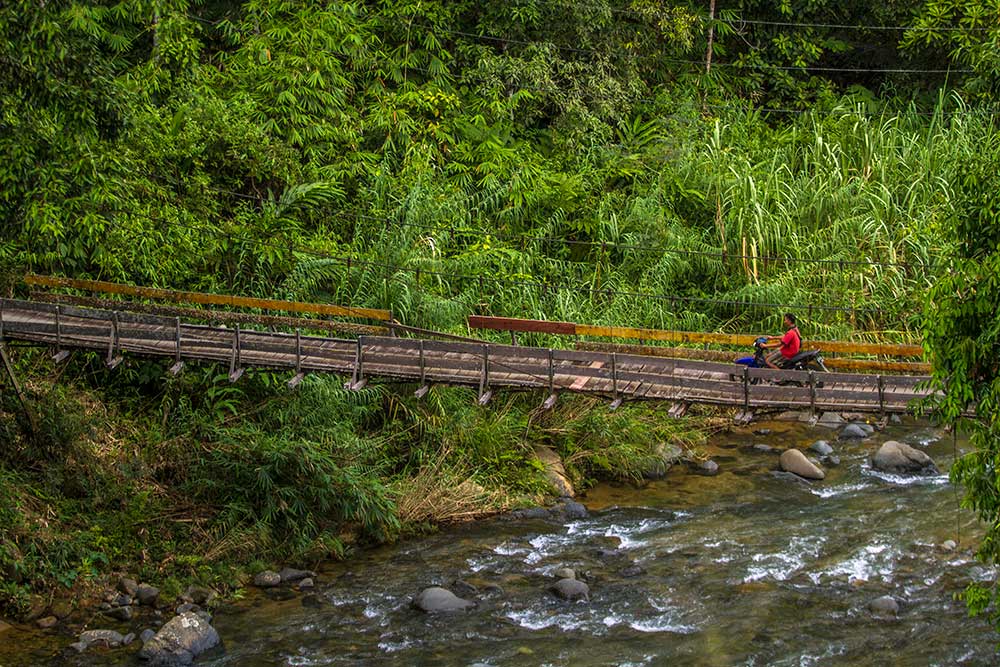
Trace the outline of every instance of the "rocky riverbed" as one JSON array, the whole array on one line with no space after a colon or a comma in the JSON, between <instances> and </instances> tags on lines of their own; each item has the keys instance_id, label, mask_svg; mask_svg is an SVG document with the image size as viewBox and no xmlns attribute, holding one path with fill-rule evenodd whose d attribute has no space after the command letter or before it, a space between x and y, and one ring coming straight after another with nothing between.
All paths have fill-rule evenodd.
<instances>
[{"instance_id":1,"label":"rocky riverbed","mask_svg":"<svg viewBox=\"0 0 1000 667\"><path fill-rule=\"evenodd\" d=\"M223 666L388 665L714 665L996 664L996 637L986 622L970 618L952 596L973 579L989 580L995 573L975 563L971 553L979 533L972 517L958 508L956 492L941 473L966 444L922 423L891 424L883 433L861 424L832 423L827 427L784 421L758 424L713 438L700 457L715 465L678 465L642 487L603 485L552 511L531 510L366 552L347 563L329 563L292 581L278 572L262 573L241 604L219 606L208 619L191 608L183 612L212 625L222 642L204 653L196 664ZM47 630L12 628L0 635L0 665L138 665L141 640L126 648L69 648L79 637L58 627ZM145 617L141 607L135 620L106 622L108 631L138 633ZM178 609L170 607L162 620L170 624Z\"/></svg>"}]
</instances>

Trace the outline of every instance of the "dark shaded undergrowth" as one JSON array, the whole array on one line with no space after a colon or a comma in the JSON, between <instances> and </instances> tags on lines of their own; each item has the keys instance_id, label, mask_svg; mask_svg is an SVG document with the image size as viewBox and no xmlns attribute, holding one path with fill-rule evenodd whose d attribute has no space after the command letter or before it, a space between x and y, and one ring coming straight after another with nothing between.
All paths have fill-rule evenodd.
<instances>
[{"instance_id":1,"label":"dark shaded undergrowth","mask_svg":"<svg viewBox=\"0 0 1000 667\"><path fill-rule=\"evenodd\" d=\"M693 445L699 440L690 427L666 420L657 406L643 406L612 413L592 399L569 396L551 413L538 412L539 397L531 394L500 396L487 408L478 407L469 389L435 387L422 402L412 398L408 387L371 386L359 392L345 391L336 377L310 376L295 393L285 389L282 376L254 372L233 386L213 366L189 367L179 378L167 379L162 365L135 359L110 372L95 357L79 354L64 368L55 368L41 353L21 348L13 353L39 427L33 431L13 392L0 393L0 613L13 617L25 615L35 596L71 589L81 595L111 572L126 571L176 592L193 580L232 592L248 574L270 563L309 563L347 556L355 546L394 540L407 533L541 501L549 490L533 448L544 443L559 452L580 489L597 479L637 480L669 446Z\"/></svg>"}]
</instances>

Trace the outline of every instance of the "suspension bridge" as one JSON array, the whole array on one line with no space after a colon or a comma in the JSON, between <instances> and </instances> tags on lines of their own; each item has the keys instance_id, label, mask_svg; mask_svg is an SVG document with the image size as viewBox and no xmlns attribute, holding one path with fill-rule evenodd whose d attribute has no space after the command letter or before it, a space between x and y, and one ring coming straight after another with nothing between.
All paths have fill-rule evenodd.
<instances>
[{"instance_id":1,"label":"suspension bridge","mask_svg":"<svg viewBox=\"0 0 1000 667\"><path fill-rule=\"evenodd\" d=\"M813 372L750 368L717 361L636 354L609 349L562 349L516 345L515 330L579 333L575 325L504 318L469 318L476 328L511 331L512 344L500 344L452 336L447 341L394 322L387 311L273 301L91 283L84 287L139 298L163 298L206 305L254 306L375 320L382 326L336 324L337 329L355 330L358 336L347 338L301 333L329 327L328 321L265 317L227 311L211 311L211 319L227 324L195 324L182 317L143 312L140 303L98 301L118 308L79 307L65 302L87 298L37 294L32 300L0 299L0 339L50 347L59 362L75 349L99 352L112 369L128 355L170 360L169 372L180 373L187 362L211 362L227 365L229 381L236 382L248 368L290 372L289 387L296 387L308 373L329 373L344 377L346 388L357 390L374 381L414 383L416 396L425 396L432 384L471 386L484 406L499 391L539 391L544 393L543 407L552 407L564 391L605 397L613 410L626 401L653 400L672 402L671 414L678 416L695 403L737 408L737 419L749 421L754 412L775 410L846 411L887 415L913 412L913 400L928 396L925 374ZM919 346L855 346L868 353L919 354ZM87 281L33 277L29 285L79 287ZM247 321L265 322L294 331L264 330L242 326ZM688 334L685 343L713 339L724 334ZM654 330L631 330L644 339L655 338ZM614 335L613 331L594 328L594 334ZM853 345L827 342L828 347Z\"/></svg>"}]
</instances>

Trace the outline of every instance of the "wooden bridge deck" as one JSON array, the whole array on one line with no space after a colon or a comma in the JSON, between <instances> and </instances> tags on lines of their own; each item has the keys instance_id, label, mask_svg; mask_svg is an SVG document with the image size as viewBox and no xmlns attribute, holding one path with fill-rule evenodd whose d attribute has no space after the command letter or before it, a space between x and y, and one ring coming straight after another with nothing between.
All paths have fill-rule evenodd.
<instances>
[{"instance_id":1,"label":"wooden bridge deck","mask_svg":"<svg viewBox=\"0 0 1000 667\"><path fill-rule=\"evenodd\" d=\"M173 359L175 373L185 361L213 361L229 365L231 380L237 380L245 368L282 369L296 373L293 385L307 372L328 372L350 377L348 386L359 388L370 378L412 382L465 385L477 388L483 404L498 389L541 389L552 395L567 391L600 395L615 401L642 399L735 406L748 412L757 409L802 409L886 413L910 412L910 402L927 394L920 386L926 376L819 373L750 369L727 363L615 353L376 336L347 339L184 323L175 318L76 307L32 301L0 300L0 338L50 345L58 351L76 348L102 351L112 367L126 354Z\"/></svg>"}]
</instances>

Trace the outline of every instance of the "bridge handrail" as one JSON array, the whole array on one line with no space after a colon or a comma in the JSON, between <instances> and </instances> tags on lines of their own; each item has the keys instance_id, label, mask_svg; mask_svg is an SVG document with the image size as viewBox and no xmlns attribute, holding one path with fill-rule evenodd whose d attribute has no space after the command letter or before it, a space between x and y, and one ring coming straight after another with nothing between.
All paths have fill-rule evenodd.
<instances>
[{"instance_id":1,"label":"bridge handrail","mask_svg":"<svg viewBox=\"0 0 1000 667\"><path fill-rule=\"evenodd\" d=\"M744 347L750 347L757 336L742 334L707 333L627 327L583 324L561 321L547 321L516 318L469 315L468 326L472 329L479 329L531 333L545 333L559 335L573 335L699 344L714 344ZM920 345L906 344L880 344L806 340L804 344L806 348L828 352L899 357L923 357L923 350Z\"/></svg>"},{"instance_id":2,"label":"bridge handrail","mask_svg":"<svg viewBox=\"0 0 1000 667\"><path fill-rule=\"evenodd\" d=\"M29 274L24 277L24 281L27 285L51 288L69 288L92 292L136 297L145 299L171 301L177 303L193 303L201 305L218 305L230 307L276 310L339 317L348 317L388 322L392 320L391 312L387 310L346 306L217 294L135 286L111 282Z\"/></svg>"}]
</instances>

